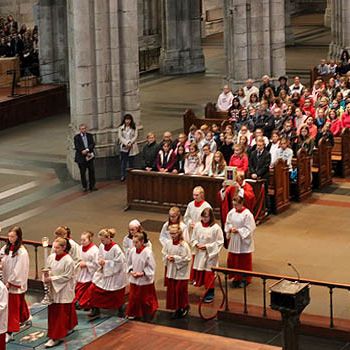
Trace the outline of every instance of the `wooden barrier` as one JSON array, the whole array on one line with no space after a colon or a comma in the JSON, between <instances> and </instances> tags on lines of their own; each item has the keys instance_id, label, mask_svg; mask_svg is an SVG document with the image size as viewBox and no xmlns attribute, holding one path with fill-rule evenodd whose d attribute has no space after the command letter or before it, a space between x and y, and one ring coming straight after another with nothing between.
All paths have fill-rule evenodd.
<instances>
[{"instance_id":1,"label":"wooden barrier","mask_svg":"<svg viewBox=\"0 0 350 350\"><path fill-rule=\"evenodd\" d=\"M127 183L127 202L128 208L139 210L143 210L167 212L173 206L177 206L184 212L188 203L193 200L192 196L193 188L197 186L202 186L205 191L205 198L212 206L217 217L220 217L220 205L218 193L222 186L223 178L217 178L201 176L181 175L168 173L150 172L139 170L128 170Z\"/></svg>"},{"instance_id":2,"label":"wooden barrier","mask_svg":"<svg viewBox=\"0 0 350 350\"><path fill-rule=\"evenodd\" d=\"M199 129L202 125L207 124L210 128L214 123L223 129L227 124L231 124L228 120L220 119L208 119L200 118L196 117L195 113L191 109L187 109L183 115L184 131L187 135L189 132L189 130L192 125L194 125Z\"/></svg>"},{"instance_id":3,"label":"wooden barrier","mask_svg":"<svg viewBox=\"0 0 350 350\"><path fill-rule=\"evenodd\" d=\"M332 150L331 157L332 161L334 162L336 175L337 174L343 177L350 177L350 128L345 128L342 132L341 136L334 138L334 146Z\"/></svg>"},{"instance_id":4,"label":"wooden barrier","mask_svg":"<svg viewBox=\"0 0 350 350\"><path fill-rule=\"evenodd\" d=\"M320 189L331 184L332 182L332 161L331 157L332 151L332 145L323 138L321 138L318 144L318 147L314 150L313 157L312 171L313 177L313 187Z\"/></svg>"},{"instance_id":5,"label":"wooden barrier","mask_svg":"<svg viewBox=\"0 0 350 350\"><path fill-rule=\"evenodd\" d=\"M295 184L291 182L291 192L293 199L298 200L296 201L301 201L305 199L311 195L312 191L311 168L312 158L308 155L306 150L302 148L297 153L297 157L293 159L293 163L292 161L293 167L297 167L297 180Z\"/></svg>"},{"instance_id":6,"label":"wooden barrier","mask_svg":"<svg viewBox=\"0 0 350 350\"><path fill-rule=\"evenodd\" d=\"M277 214L286 210L290 207L290 201L289 194L290 190L289 186L289 169L285 161L281 159L278 159L273 167L270 171L269 185L268 192L270 198L272 211Z\"/></svg>"},{"instance_id":7,"label":"wooden barrier","mask_svg":"<svg viewBox=\"0 0 350 350\"><path fill-rule=\"evenodd\" d=\"M205 118L208 119L219 119L224 120L228 118L228 112L217 111L216 106L214 103L210 102L208 102L205 107Z\"/></svg>"}]
</instances>

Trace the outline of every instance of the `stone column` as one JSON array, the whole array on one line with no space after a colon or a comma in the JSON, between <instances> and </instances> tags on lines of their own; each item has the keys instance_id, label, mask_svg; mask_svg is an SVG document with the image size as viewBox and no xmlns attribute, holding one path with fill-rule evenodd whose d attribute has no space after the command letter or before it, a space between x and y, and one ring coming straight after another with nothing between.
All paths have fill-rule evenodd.
<instances>
[{"instance_id":1,"label":"stone column","mask_svg":"<svg viewBox=\"0 0 350 350\"><path fill-rule=\"evenodd\" d=\"M332 10L332 0L327 0L327 6L325 11L324 20L324 26L330 28L331 28L331 24Z\"/></svg>"},{"instance_id":2,"label":"stone column","mask_svg":"<svg viewBox=\"0 0 350 350\"><path fill-rule=\"evenodd\" d=\"M291 18L293 10L293 4L290 2L292 1L285 1L285 37L286 45L291 46L295 44L295 40L293 31L292 29Z\"/></svg>"},{"instance_id":3,"label":"stone column","mask_svg":"<svg viewBox=\"0 0 350 350\"><path fill-rule=\"evenodd\" d=\"M342 51L344 48L350 52L350 4L348 0L334 0L332 3L331 20L332 40L329 49L329 54L330 58L335 59L339 59Z\"/></svg>"},{"instance_id":4,"label":"stone column","mask_svg":"<svg viewBox=\"0 0 350 350\"><path fill-rule=\"evenodd\" d=\"M236 82L240 84L248 78L260 79L262 75L267 74L273 77L277 77L285 74L285 67L286 63L285 54L285 24L284 19L285 13L284 0L224 0L225 30L225 51L227 66L227 73L226 80L232 83Z\"/></svg>"},{"instance_id":5,"label":"stone column","mask_svg":"<svg viewBox=\"0 0 350 350\"><path fill-rule=\"evenodd\" d=\"M40 69L43 84L44 83L68 83L68 50L67 27L67 7L66 0L40 0L34 8L34 11L39 30L39 47Z\"/></svg>"},{"instance_id":6,"label":"stone column","mask_svg":"<svg viewBox=\"0 0 350 350\"><path fill-rule=\"evenodd\" d=\"M96 172L97 178L116 178L118 165L117 156L119 150L117 146L117 129L124 113L132 113L139 128L140 126L138 52L137 2L128 0L68 0L68 17L70 80L71 118L69 141L69 149L67 162L69 171L75 179L79 179L79 172L74 160L73 137L77 132L80 124L85 123L95 137L96 147Z\"/></svg>"},{"instance_id":7,"label":"stone column","mask_svg":"<svg viewBox=\"0 0 350 350\"><path fill-rule=\"evenodd\" d=\"M162 0L162 23L163 31L162 29L163 39L160 60L160 69L163 74L184 74L205 71L205 66L204 57L201 45L201 25L200 0Z\"/></svg>"}]
</instances>

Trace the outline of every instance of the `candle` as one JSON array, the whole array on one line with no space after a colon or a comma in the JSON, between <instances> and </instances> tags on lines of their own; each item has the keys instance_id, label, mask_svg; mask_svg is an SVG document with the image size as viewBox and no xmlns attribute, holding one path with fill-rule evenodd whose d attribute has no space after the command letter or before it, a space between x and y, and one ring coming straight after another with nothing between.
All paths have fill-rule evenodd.
<instances>
[{"instance_id":1,"label":"candle","mask_svg":"<svg viewBox=\"0 0 350 350\"><path fill-rule=\"evenodd\" d=\"M49 238L47 237L43 237L42 240L42 245L44 249L44 264L46 270L47 267L48 250L49 241Z\"/></svg>"}]
</instances>

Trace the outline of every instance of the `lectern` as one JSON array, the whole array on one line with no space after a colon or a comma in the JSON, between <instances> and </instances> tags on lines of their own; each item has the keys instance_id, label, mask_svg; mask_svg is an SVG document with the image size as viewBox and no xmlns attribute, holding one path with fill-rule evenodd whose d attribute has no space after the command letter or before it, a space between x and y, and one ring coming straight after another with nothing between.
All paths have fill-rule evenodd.
<instances>
[{"instance_id":1,"label":"lectern","mask_svg":"<svg viewBox=\"0 0 350 350\"><path fill-rule=\"evenodd\" d=\"M303 283L291 281L283 279L270 287L271 308L274 310L280 311L282 317L283 331L283 350L298 350L299 348L298 336L300 324L300 316L302 312L309 303L310 301L310 296L309 292L310 286L308 283Z\"/></svg>"}]
</instances>

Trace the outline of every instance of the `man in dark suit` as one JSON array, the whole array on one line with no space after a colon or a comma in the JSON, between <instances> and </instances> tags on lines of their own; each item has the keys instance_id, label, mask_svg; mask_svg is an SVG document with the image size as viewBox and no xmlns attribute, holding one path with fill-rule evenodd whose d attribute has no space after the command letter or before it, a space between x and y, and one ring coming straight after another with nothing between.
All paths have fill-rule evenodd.
<instances>
[{"instance_id":1,"label":"man in dark suit","mask_svg":"<svg viewBox=\"0 0 350 350\"><path fill-rule=\"evenodd\" d=\"M258 137L256 141L256 148L251 154L249 161L249 170L251 178L255 180L261 179L265 180L265 202L268 212L270 212L270 203L268 199L269 170L270 165L271 161L271 155L269 151L265 147L264 139L262 137Z\"/></svg>"},{"instance_id":2,"label":"man in dark suit","mask_svg":"<svg viewBox=\"0 0 350 350\"><path fill-rule=\"evenodd\" d=\"M86 177L86 170L88 170L89 182L89 191L96 191L97 189L95 186L95 180L94 157L95 157L94 152L95 143L92 134L87 133L87 127L85 124L81 124L79 127L80 134L75 135L74 139L75 151L76 149L75 157L75 161L79 167L81 178L82 187L84 192L87 192L88 188Z\"/></svg>"}]
</instances>

